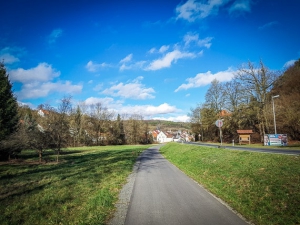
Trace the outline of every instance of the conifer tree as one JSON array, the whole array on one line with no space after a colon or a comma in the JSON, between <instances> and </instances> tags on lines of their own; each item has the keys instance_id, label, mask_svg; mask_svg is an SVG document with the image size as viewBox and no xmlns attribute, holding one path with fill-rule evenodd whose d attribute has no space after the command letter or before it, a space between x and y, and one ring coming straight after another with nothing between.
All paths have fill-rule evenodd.
<instances>
[{"instance_id":1,"label":"conifer tree","mask_svg":"<svg viewBox=\"0 0 300 225\"><path fill-rule=\"evenodd\" d=\"M5 67L3 62L0 62L0 141L1 141L8 137L8 136L16 131L18 126L19 121L18 112L18 107L17 100L12 91L12 84L9 79L9 75L8 75Z\"/></svg>"}]
</instances>

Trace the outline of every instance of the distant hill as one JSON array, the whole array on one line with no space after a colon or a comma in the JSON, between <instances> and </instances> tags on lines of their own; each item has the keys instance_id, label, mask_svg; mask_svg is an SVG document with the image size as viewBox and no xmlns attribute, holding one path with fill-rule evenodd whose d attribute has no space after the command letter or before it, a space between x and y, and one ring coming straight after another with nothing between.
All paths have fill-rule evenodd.
<instances>
[{"instance_id":1,"label":"distant hill","mask_svg":"<svg viewBox=\"0 0 300 225\"><path fill-rule=\"evenodd\" d=\"M190 123L186 122L177 122L161 120L145 120L149 125L149 129L152 130L157 130L155 129L164 130L190 130Z\"/></svg>"}]
</instances>

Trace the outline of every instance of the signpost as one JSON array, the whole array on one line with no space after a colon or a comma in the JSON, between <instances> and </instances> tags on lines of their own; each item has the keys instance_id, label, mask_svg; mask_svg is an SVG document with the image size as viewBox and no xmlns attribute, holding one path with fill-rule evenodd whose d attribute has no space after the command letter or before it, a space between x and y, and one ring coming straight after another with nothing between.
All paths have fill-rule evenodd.
<instances>
[{"instance_id":1,"label":"signpost","mask_svg":"<svg viewBox=\"0 0 300 225\"><path fill-rule=\"evenodd\" d=\"M219 129L220 137L220 142L222 146L222 132L221 128L223 125L223 121L219 119L219 120L216 121L215 124Z\"/></svg>"}]
</instances>

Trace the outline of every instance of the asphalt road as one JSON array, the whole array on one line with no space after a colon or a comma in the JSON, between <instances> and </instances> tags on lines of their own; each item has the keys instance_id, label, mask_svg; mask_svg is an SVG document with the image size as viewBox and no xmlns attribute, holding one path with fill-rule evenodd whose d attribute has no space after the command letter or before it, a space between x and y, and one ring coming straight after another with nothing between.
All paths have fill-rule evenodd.
<instances>
[{"instance_id":1,"label":"asphalt road","mask_svg":"<svg viewBox=\"0 0 300 225\"><path fill-rule=\"evenodd\" d=\"M186 225L201 224L206 225L210 224L215 225L237 225L248 224L245 221L208 192L174 166L159 153L159 146L155 146L145 151L140 157L140 162L135 181L125 222L126 225Z\"/></svg>"},{"instance_id":2,"label":"asphalt road","mask_svg":"<svg viewBox=\"0 0 300 225\"><path fill-rule=\"evenodd\" d=\"M237 145L233 146L222 146L222 148L237 150L250 151L260 152L277 154L281 154L296 155L300 155L300 150L283 149L273 148L263 148L265 147L258 148L244 147L240 147ZM205 146L216 147L220 147L217 145L211 144L199 142L185 142L185 144L203 145Z\"/></svg>"}]
</instances>

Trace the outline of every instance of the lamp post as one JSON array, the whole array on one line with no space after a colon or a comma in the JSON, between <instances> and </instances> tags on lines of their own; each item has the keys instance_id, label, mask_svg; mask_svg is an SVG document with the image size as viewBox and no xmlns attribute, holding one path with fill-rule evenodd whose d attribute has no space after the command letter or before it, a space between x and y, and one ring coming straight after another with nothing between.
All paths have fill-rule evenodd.
<instances>
[{"instance_id":1,"label":"lamp post","mask_svg":"<svg viewBox=\"0 0 300 225\"><path fill-rule=\"evenodd\" d=\"M274 95L276 96L272 96L272 100L273 110L274 124L275 135L276 133L277 135L276 124L275 111L274 102L274 98L278 98L280 96L278 95Z\"/></svg>"}]
</instances>

